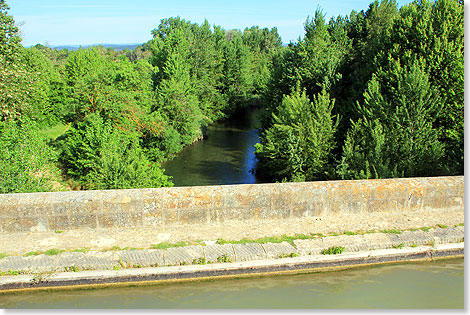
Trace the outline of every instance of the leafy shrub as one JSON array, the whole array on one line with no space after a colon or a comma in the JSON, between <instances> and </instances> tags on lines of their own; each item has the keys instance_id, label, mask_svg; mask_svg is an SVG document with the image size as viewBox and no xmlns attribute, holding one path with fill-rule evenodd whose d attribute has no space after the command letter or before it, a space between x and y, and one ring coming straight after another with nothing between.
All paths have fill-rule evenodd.
<instances>
[{"instance_id":1,"label":"leafy shrub","mask_svg":"<svg viewBox=\"0 0 470 315\"><path fill-rule=\"evenodd\" d=\"M56 155L47 145L44 138L34 122L19 123L19 122L10 121L8 122L0 122L0 193L36 192L47 191L51 190L51 185L49 181L50 165L56 159Z\"/></svg>"},{"instance_id":2,"label":"leafy shrub","mask_svg":"<svg viewBox=\"0 0 470 315\"><path fill-rule=\"evenodd\" d=\"M68 174L74 177L87 189L114 189L172 186L168 176L164 175L158 164L149 161L140 145L136 134L115 129L112 124L96 114L89 114L85 120L68 129L61 160L66 167Z\"/></svg>"}]
</instances>

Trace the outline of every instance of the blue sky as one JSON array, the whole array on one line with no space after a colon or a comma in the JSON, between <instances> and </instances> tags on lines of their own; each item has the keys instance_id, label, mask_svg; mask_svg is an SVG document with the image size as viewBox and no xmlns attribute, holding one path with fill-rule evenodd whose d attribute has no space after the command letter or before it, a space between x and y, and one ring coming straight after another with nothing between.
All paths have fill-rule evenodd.
<instances>
[{"instance_id":1,"label":"blue sky","mask_svg":"<svg viewBox=\"0 0 470 315\"><path fill-rule=\"evenodd\" d=\"M284 43L297 40L299 36L303 36L303 25L308 15L313 16L316 8L321 8L328 17L349 14L353 9L357 11L367 8L371 0L282 0L239 0L235 1L195 0L174 0L168 1L144 0L12 0L6 0L11 9L10 13L20 25L24 46L34 45L38 43L52 46L61 45L81 45L105 43L142 43L151 39L151 30L157 27L162 18L178 16L195 23L202 23L206 17L211 25L219 25L226 29L242 29L256 25L263 27L277 27ZM412 1L410 0L397 0L399 7Z\"/></svg>"}]
</instances>

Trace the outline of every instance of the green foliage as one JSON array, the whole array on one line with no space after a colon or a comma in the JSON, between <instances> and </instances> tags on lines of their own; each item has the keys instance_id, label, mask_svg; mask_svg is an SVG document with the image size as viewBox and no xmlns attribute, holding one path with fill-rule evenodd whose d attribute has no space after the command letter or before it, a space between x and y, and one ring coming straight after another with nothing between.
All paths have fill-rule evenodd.
<instances>
[{"instance_id":1,"label":"green foliage","mask_svg":"<svg viewBox=\"0 0 470 315\"><path fill-rule=\"evenodd\" d=\"M334 247L330 247L327 249L322 250L321 253L323 255L334 255L343 253L345 249L345 247L337 246L332 246Z\"/></svg>"},{"instance_id":2,"label":"green foliage","mask_svg":"<svg viewBox=\"0 0 470 315\"><path fill-rule=\"evenodd\" d=\"M439 110L434 91L430 84L428 74L424 71L423 64L415 60L411 67L403 67L397 62L393 71L379 72L370 82L364 96L364 105L359 105L359 112L363 115L353 126L347 137L343 150L343 157L338 172L344 179L425 176L429 174L439 174L445 149L438 139L438 133L433 127L436 114Z\"/></svg>"},{"instance_id":3,"label":"green foliage","mask_svg":"<svg viewBox=\"0 0 470 315\"><path fill-rule=\"evenodd\" d=\"M193 259L192 264L204 265L208 263L206 259L202 257L201 258Z\"/></svg>"},{"instance_id":4,"label":"green foliage","mask_svg":"<svg viewBox=\"0 0 470 315\"><path fill-rule=\"evenodd\" d=\"M421 58L426 61L424 68L428 74L430 83L436 90L435 97L443 109L437 114L436 126L439 132L439 139L445 145L446 164L447 172L451 174L463 174L463 169L464 91L464 6L458 0L440 0L433 2L427 1L415 2L400 9L400 18L395 21L391 35L391 40L394 46L384 57L388 59L401 60L403 64L411 64L414 59Z\"/></svg>"},{"instance_id":5,"label":"green foliage","mask_svg":"<svg viewBox=\"0 0 470 315\"><path fill-rule=\"evenodd\" d=\"M52 49L40 44L30 48L22 48L17 26L4 0L0 0L0 177L0 192L24 192L50 190L51 173L57 173L57 166L83 189L147 187L167 186L172 184L157 164L171 158L186 146L201 138L208 124L232 114L242 107L253 105L262 106L261 143L257 145L256 154L259 160L257 173L267 180L282 181L451 175L463 174L464 104L464 2L456 0L416 1L399 8L394 0L376 0L365 10L325 21L325 14L319 9L304 22L304 37L284 48L276 29L253 27L243 30L225 30L219 26L211 26L207 20L198 25L177 17L165 19L152 31L153 39L133 50L115 51L101 46L73 51ZM61 155L58 165L55 151Z\"/></svg>"},{"instance_id":6,"label":"green foliage","mask_svg":"<svg viewBox=\"0 0 470 315\"><path fill-rule=\"evenodd\" d=\"M88 189L114 189L170 186L170 182L158 165L149 161L139 144L138 138L135 134L123 132L114 128L110 122L105 121L99 116L95 114L90 114L85 121L78 123L67 131L63 152L60 159L65 165L69 175L76 179Z\"/></svg>"},{"instance_id":7,"label":"green foliage","mask_svg":"<svg viewBox=\"0 0 470 315\"><path fill-rule=\"evenodd\" d=\"M43 191L49 191L51 188L50 179L51 173L54 168L52 164L56 159L56 154L47 145L36 124L33 122L18 123L13 121L7 122L0 122L0 179L0 193L38 192Z\"/></svg>"},{"instance_id":8,"label":"green foliage","mask_svg":"<svg viewBox=\"0 0 470 315\"><path fill-rule=\"evenodd\" d=\"M44 252L46 253L43 254L51 256L56 255L57 255L62 252L63 252L63 251L56 249L50 249Z\"/></svg>"},{"instance_id":9,"label":"green foliage","mask_svg":"<svg viewBox=\"0 0 470 315\"><path fill-rule=\"evenodd\" d=\"M285 96L282 103L277 110L277 114L273 114L273 125L262 134L261 143L256 145L256 155L259 161L261 173L266 176L270 176L277 180L302 181L328 178L332 176L328 163L330 158L331 151L334 146L334 134L337 124L331 114L334 103L325 91L315 96L312 103L308 98L305 91L296 90L289 96Z\"/></svg>"},{"instance_id":10,"label":"green foliage","mask_svg":"<svg viewBox=\"0 0 470 315\"><path fill-rule=\"evenodd\" d=\"M166 249L174 247L181 247L189 245L187 242L182 241L180 242L174 243L170 243L164 242L157 244L153 244L149 247L152 249Z\"/></svg>"},{"instance_id":11,"label":"green foliage","mask_svg":"<svg viewBox=\"0 0 470 315\"><path fill-rule=\"evenodd\" d=\"M217 257L217 262L220 263L231 263L232 261L232 259L227 255L225 254Z\"/></svg>"}]
</instances>

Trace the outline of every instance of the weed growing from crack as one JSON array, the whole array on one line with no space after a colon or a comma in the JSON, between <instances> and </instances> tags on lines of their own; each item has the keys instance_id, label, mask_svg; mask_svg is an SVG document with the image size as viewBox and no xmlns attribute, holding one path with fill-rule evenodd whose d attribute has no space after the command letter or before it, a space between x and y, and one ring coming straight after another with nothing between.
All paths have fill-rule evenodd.
<instances>
[{"instance_id":1,"label":"weed growing from crack","mask_svg":"<svg viewBox=\"0 0 470 315\"><path fill-rule=\"evenodd\" d=\"M182 241L180 242L174 243L170 243L164 242L157 244L151 244L150 249L166 249L174 247L182 247L190 245L186 242Z\"/></svg>"},{"instance_id":2,"label":"weed growing from crack","mask_svg":"<svg viewBox=\"0 0 470 315\"><path fill-rule=\"evenodd\" d=\"M224 254L225 255L222 255L218 257L217 258L217 262L222 263L231 263L232 261L230 257L228 255Z\"/></svg>"},{"instance_id":3,"label":"weed growing from crack","mask_svg":"<svg viewBox=\"0 0 470 315\"><path fill-rule=\"evenodd\" d=\"M299 255L299 254L292 252L294 253L286 254L282 254L278 257L281 258L289 258L298 257Z\"/></svg>"},{"instance_id":4,"label":"weed growing from crack","mask_svg":"<svg viewBox=\"0 0 470 315\"><path fill-rule=\"evenodd\" d=\"M200 258L194 259L192 262L192 264L196 265L196 264L200 265L204 265L208 263L206 259L202 257Z\"/></svg>"},{"instance_id":5,"label":"weed growing from crack","mask_svg":"<svg viewBox=\"0 0 470 315\"><path fill-rule=\"evenodd\" d=\"M46 255L52 256L53 255L57 255L62 252L64 251L62 250L54 249L50 249L45 252L43 253Z\"/></svg>"},{"instance_id":6,"label":"weed growing from crack","mask_svg":"<svg viewBox=\"0 0 470 315\"><path fill-rule=\"evenodd\" d=\"M345 251L345 247L339 246L335 246L331 247L327 248L329 249L325 249L321 251L321 254L326 255L333 255L340 254Z\"/></svg>"}]
</instances>

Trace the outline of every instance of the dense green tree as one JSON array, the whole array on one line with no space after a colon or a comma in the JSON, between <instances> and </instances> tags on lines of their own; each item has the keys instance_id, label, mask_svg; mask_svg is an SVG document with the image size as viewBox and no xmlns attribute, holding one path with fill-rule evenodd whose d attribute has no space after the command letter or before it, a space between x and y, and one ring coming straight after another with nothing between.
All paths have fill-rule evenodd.
<instances>
[{"instance_id":1,"label":"dense green tree","mask_svg":"<svg viewBox=\"0 0 470 315\"><path fill-rule=\"evenodd\" d=\"M262 175L278 180L297 181L307 181L331 178L333 170L331 166L331 152L335 145L334 139L337 123L331 113L334 103L329 97L325 90L314 97L313 102L310 101L305 91L302 92L298 89L289 96L285 96L277 111L277 114L273 114L273 125L261 136L261 144L256 145L256 155L261 165L259 169Z\"/></svg>"},{"instance_id":2,"label":"dense green tree","mask_svg":"<svg viewBox=\"0 0 470 315\"><path fill-rule=\"evenodd\" d=\"M248 47L244 45L241 32L233 32L229 35L230 39L227 44L224 51L224 58L225 60L223 72L223 80L224 84L223 91L227 98L229 103L231 112L235 111L235 109L245 105L251 88L253 83L250 74L250 59Z\"/></svg>"},{"instance_id":3,"label":"dense green tree","mask_svg":"<svg viewBox=\"0 0 470 315\"><path fill-rule=\"evenodd\" d=\"M438 113L436 124L439 129L439 138L444 143L446 151L448 172L452 174L463 173L464 139L464 11L463 5L456 0L438 0L434 2L424 1L412 3L400 9L400 18L395 20L391 34L391 42L393 46L390 50L384 51L382 64L385 69L394 66L389 64L389 60L399 60L405 65L411 64L415 58L421 58L425 60L425 70L429 75L430 84L437 90L436 97L444 109Z\"/></svg>"},{"instance_id":4,"label":"dense green tree","mask_svg":"<svg viewBox=\"0 0 470 315\"><path fill-rule=\"evenodd\" d=\"M270 79L272 64L272 60L274 55L278 54L282 47L282 41L275 27L270 30L266 28L261 29L257 26L246 28L243 33L242 37L244 45L247 46L250 52L250 68L249 72L252 77L252 89L251 94L256 97L260 96L265 90Z\"/></svg>"},{"instance_id":5,"label":"dense green tree","mask_svg":"<svg viewBox=\"0 0 470 315\"><path fill-rule=\"evenodd\" d=\"M333 88L332 92L332 96L337 100L334 112L341 116L337 137L337 142L343 142L347 131L351 125L351 121L355 121L359 118L359 114L356 110L356 102L363 102L363 94L372 75L380 66L376 61L377 54L382 50L387 49L390 45L389 38L393 22L398 13L397 5L395 0L376 0L369 5L368 10L358 12L352 11L344 24L344 28L350 41L351 45L345 52L344 60L340 67L341 79Z\"/></svg>"},{"instance_id":6,"label":"dense green tree","mask_svg":"<svg viewBox=\"0 0 470 315\"><path fill-rule=\"evenodd\" d=\"M69 175L78 181L86 189L108 189L153 187L170 186L171 182L156 163L150 162L139 145L139 138L135 133L125 132L113 127L110 121L106 121L97 114L89 114L84 121L78 123L66 132L67 137L61 157Z\"/></svg>"},{"instance_id":7,"label":"dense green tree","mask_svg":"<svg viewBox=\"0 0 470 315\"><path fill-rule=\"evenodd\" d=\"M424 69L423 61L415 60L411 67L402 67L399 62L395 63L394 72L383 73L380 77L375 75L368 85L367 90L364 94L364 104L358 108L362 116L353 126L345 141L343 157L338 172L343 179L426 176L430 174L439 175L442 170L442 159L444 155L444 145L438 140L438 131L432 127L440 108L435 95L436 91L431 87L429 76Z\"/></svg>"},{"instance_id":8,"label":"dense green tree","mask_svg":"<svg viewBox=\"0 0 470 315\"><path fill-rule=\"evenodd\" d=\"M203 120L197 97L191 79L189 66L187 62L187 57L189 53L188 43L181 28L168 35L165 41L157 37L152 47L153 54L157 60L154 65L158 68L158 76L156 88L157 98L157 105L156 110L158 111L171 122L172 127L178 132L181 137L182 144L189 144L193 142L198 138L202 136L201 127Z\"/></svg>"},{"instance_id":9,"label":"dense green tree","mask_svg":"<svg viewBox=\"0 0 470 315\"><path fill-rule=\"evenodd\" d=\"M299 83L301 87L305 88L307 95L311 98L323 90L330 92L334 84L336 84L341 77L339 70L344 58L344 56L350 44L342 25L344 23L341 18L332 19L328 25L325 20L325 15L319 10L317 10L313 19L309 17L304 25L305 31L305 37L294 44L291 43L279 56L275 56L273 63L273 68L271 78L265 91L264 102L266 110L263 120L263 128L269 128L271 121L271 114L276 112L276 108L281 101L284 95L288 95L292 91L292 87Z\"/></svg>"}]
</instances>

